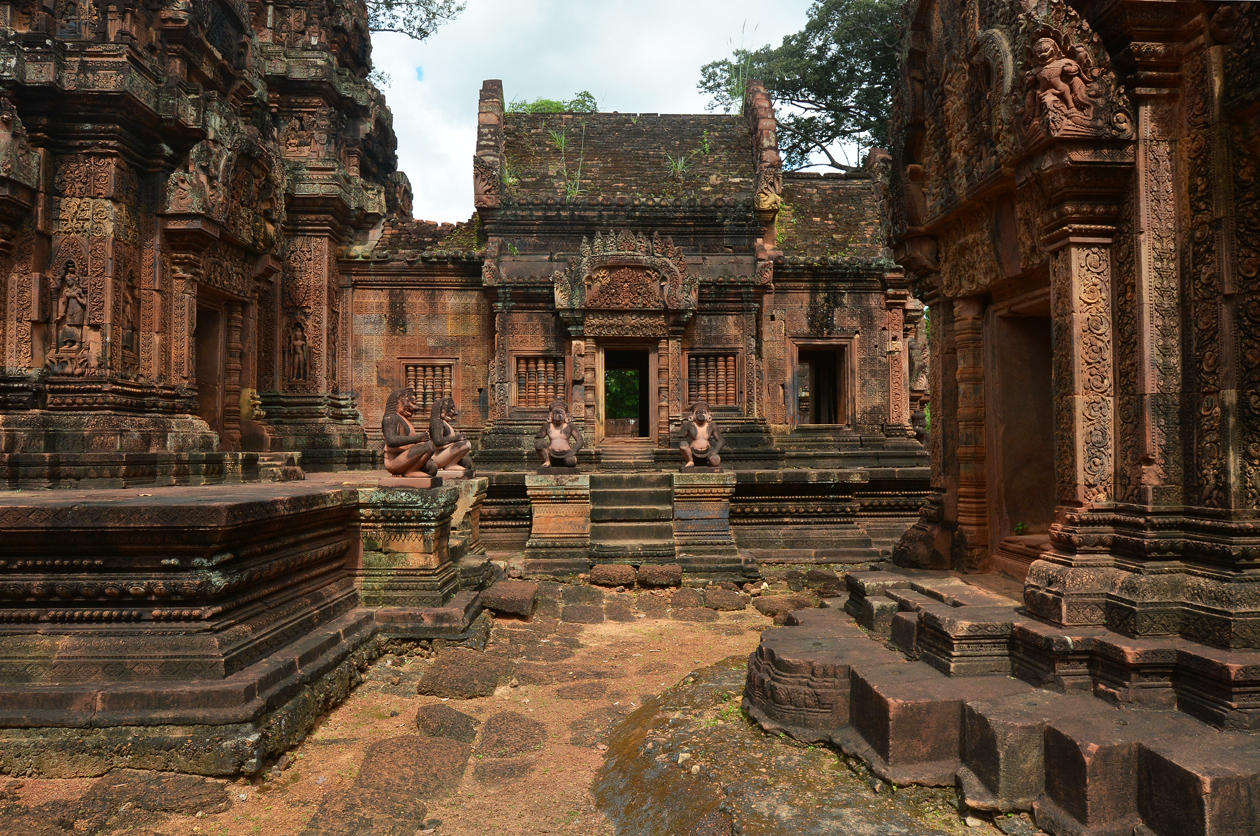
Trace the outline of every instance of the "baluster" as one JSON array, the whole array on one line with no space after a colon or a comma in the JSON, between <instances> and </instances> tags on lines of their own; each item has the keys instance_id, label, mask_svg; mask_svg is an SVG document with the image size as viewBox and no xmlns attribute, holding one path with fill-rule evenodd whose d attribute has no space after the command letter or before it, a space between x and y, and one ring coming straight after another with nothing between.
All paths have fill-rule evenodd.
<instances>
[{"instance_id":1,"label":"baluster","mask_svg":"<svg viewBox=\"0 0 1260 836\"><path fill-rule=\"evenodd\" d=\"M726 405L733 406L737 404L737 359L735 355L727 355L726 360L728 370L726 381Z\"/></svg>"}]
</instances>

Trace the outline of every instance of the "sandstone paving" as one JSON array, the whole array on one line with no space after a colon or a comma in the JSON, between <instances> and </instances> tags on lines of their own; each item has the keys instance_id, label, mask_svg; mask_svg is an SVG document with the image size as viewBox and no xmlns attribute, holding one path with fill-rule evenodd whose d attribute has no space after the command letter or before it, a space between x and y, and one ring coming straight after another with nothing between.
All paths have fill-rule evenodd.
<instances>
[{"instance_id":1,"label":"sandstone paving","mask_svg":"<svg viewBox=\"0 0 1260 836\"><path fill-rule=\"evenodd\" d=\"M598 786L612 765L625 765L625 741L649 727L659 749L646 754L647 773L665 795L720 800L709 809L682 802L668 815L692 821L680 832L813 833L803 821L859 823L845 833L997 833L987 822L961 823L949 791L899 790L895 793L826 749L805 747L761 732L738 709L743 663L771 621L753 609L708 612L714 621L689 620L700 607L671 607L668 591L552 590L561 607L540 606L529 620L502 618L495 621L485 652L457 646L394 647L371 666L362 685L326 717L302 744L253 780L229 780L129 770L89 779L0 778L0 833L180 835L300 834L304 836L561 833L590 834L675 832L636 828L626 811L650 808L632 791L610 796ZM561 619L567 606L623 613L629 619L579 623Z\"/></svg>"}]
</instances>

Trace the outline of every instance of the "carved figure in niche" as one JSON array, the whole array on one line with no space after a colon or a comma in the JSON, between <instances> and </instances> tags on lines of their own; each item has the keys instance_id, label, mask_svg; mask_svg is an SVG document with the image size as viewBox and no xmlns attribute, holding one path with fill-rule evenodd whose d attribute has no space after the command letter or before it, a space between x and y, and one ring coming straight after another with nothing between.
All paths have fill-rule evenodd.
<instances>
[{"instance_id":1,"label":"carved figure in niche","mask_svg":"<svg viewBox=\"0 0 1260 836\"><path fill-rule=\"evenodd\" d=\"M472 475L474 464L470 455L471 443L453 427L452 423L459 414L453 399L448 396L434 401L429 428L429 438L436 451L433 455L433 461L440 470L463 471L465 476Z\"/></svg>"},{"instance_id":2,"label":"carved figure in niche","mask_svg":"<svg viewBox=\"0 0 1260 836\"><path fill-rule=\"evenodd\" d=\"M432 459L437 448L425 434L416 433L412 420L416 404L415 390L409 387L392 393L387 400L381 426L385 444L384 453L385 468L391 474L397 476L435 476L439 466Z\"/></svg>"},{"instance_id":3,"label":"carved figure in niche","mask_svg":"<svg viewBox=\"0 0 1260 836\"><path fill-rule=\"evenodd\" d=\"M1030 71L1027 77L1036 84L1036 94L1050 110L1066 110L1069 114L1078 113L1086 122L1093 118L1094 104L1087 91L1082 64L1064 56L1057 42L1053 38L1043 37L1034 42L1032 49L1033 57L1040 66Z\"/></svg>"},{"instance_id":4,"label":"carved figure in niche","mask_svg":"<svg viewBox=\"0 0 1260 836\"><path fill-rule=\"evenodd\" d=\"M716 424L713 420L708 405L702 401L694 403L689 417L682 422L682 439L679 446L684 458L684 469L697 466L716 468L720 467L721 460L719 453L724 441Z\"/></svg>"},{"instance_id":5,"label":"carved figure in niche","mask_svg":"<svg viewBox=\"0 0 1260 836\"><path fill-rule=\"evenodd\" d=\"M306 328L304 318L298 317L290 323L286 353L289 370L289 379L293 381L303 381L307 380L309 361L309 346L306 336Z\"/></svg>"},{"instance_id":6,"label":"carved figure in niche","mask_svg":"<svg viewBox=\"0 0 1260 836\"><path fill-rule=\"evenodd\" d=\"M556 400L551 403L549 419L541 427L535 437L535 448L540 454L542 467L577 468L577 453L584 444L580 431L571 423L566 403L561 400Z\"/></svg>"},{"instance_id":7,"label":"carved figure in niche","mask_svg":"<svg viewBox=\"0 0 1260 836\"><path fill-rule=\"evenodd\" d=\"M75 263L71 260L66 262L63 270L54 321L58 349L74 349L83 346L87 304L86 293L80 284Z\"/></svg>"}]
</instances>

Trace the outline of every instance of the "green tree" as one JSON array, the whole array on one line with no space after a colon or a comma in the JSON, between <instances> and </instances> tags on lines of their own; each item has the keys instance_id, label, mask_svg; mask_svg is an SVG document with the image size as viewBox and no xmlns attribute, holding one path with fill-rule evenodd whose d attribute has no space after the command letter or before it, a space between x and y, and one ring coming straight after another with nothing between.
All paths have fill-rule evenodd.
<instances>
[{"instance_id":1,"label":"green tree","mask_svg":"<svg viewBox=\"0 0 1260 836\"><path fill-rule=\"evenodd\" d=\"M394 32L406 35L416 40L424 40L441 26L457 17L465 8L465 4L456 0L366 0L369 28L372 32Z\"/></svg>"},{"instance_id":2,"label":"green tree","mask_svg":"<svg viewBox=\"0 0 1260 836\"><path fill-rule=\"evenodd\" d=\"M704 65L698 87L711 97L709 109L731 111L741 106L747 81L754 78L763 82L776 105L781 150L787 169L804 168L815 153L825 155L830 165L841 170L851 168L838 157L838 145L882 146L888 144L891 95L898 71L901 0L814 0L804 30L787 36L777 48L767 45L755 50L738 49L729 57Z\"/></svg>"},{"instance_id":3,"label":"green tree","mask_svg":"<svg viewBox=\"0 0 1260 836\"><path fill-rule=\"evenodd\" d=\"M572 99L566 100L539 98L530 101L520 100L513 100L508 103L506 111L512 113L561 113L565 112L584 113L594 113L598 111L598 105L595 98L589 91L584 90L575 94Z\"/></svg>"}]
</instances>

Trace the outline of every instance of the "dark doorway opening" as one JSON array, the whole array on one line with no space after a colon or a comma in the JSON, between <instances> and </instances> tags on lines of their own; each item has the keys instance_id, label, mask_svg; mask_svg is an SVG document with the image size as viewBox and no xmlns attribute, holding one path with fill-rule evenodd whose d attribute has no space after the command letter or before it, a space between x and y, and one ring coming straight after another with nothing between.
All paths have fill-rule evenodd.
<instances>
[{"instance_id":1,"label":"dark doorway opening","mask_svg":"<svg viewBox=\"0 0 1260 836\"><path fill-rule=\"evenodd\" d=\"M985 375L990 390L986 395L986 420L991 436L994 492L998 494L997 516L998 536L1044 534L1053 521L1056 502L1054 458L1054 409L1051 328L1049 316L996 316L993 322L989 346L991 375Z\"/></svg>"},{"instance_id":2,"label":"dark doorway opening","mask_svg":"<svg viewBox=\"0 0 1260 836\"><path fill-rule=\"evenodd\" d=\"M847 406L845 349L841 347L803 348L799 350L798 414L800 423L811 424L845 424L849 422Z\"/></svg>"},{"instance_id":3,"label":"dark doorway opening","mask_svg":"<svg viewBox=\"0 0 1260 836\"><path fill-rule=\"evenodd\" d=\"M649 353L645 351L621 350L605 350L604 355L604 433L606 437L645 438L649 436L650 409L649 398Z\"/></svg>"},{"instance_id":4,"label":"dark doorway opening","mask_svg":"<svg viewBox=\"0 0 1260 836\"><path fill-rule=\"evenodd\" d=\"M194 335L195 347L195 366L198 413L215 432L222 433L223 380L225 361L223 318L221 311L215 308L199 305Z\"/></svg>"}]
</instances>

